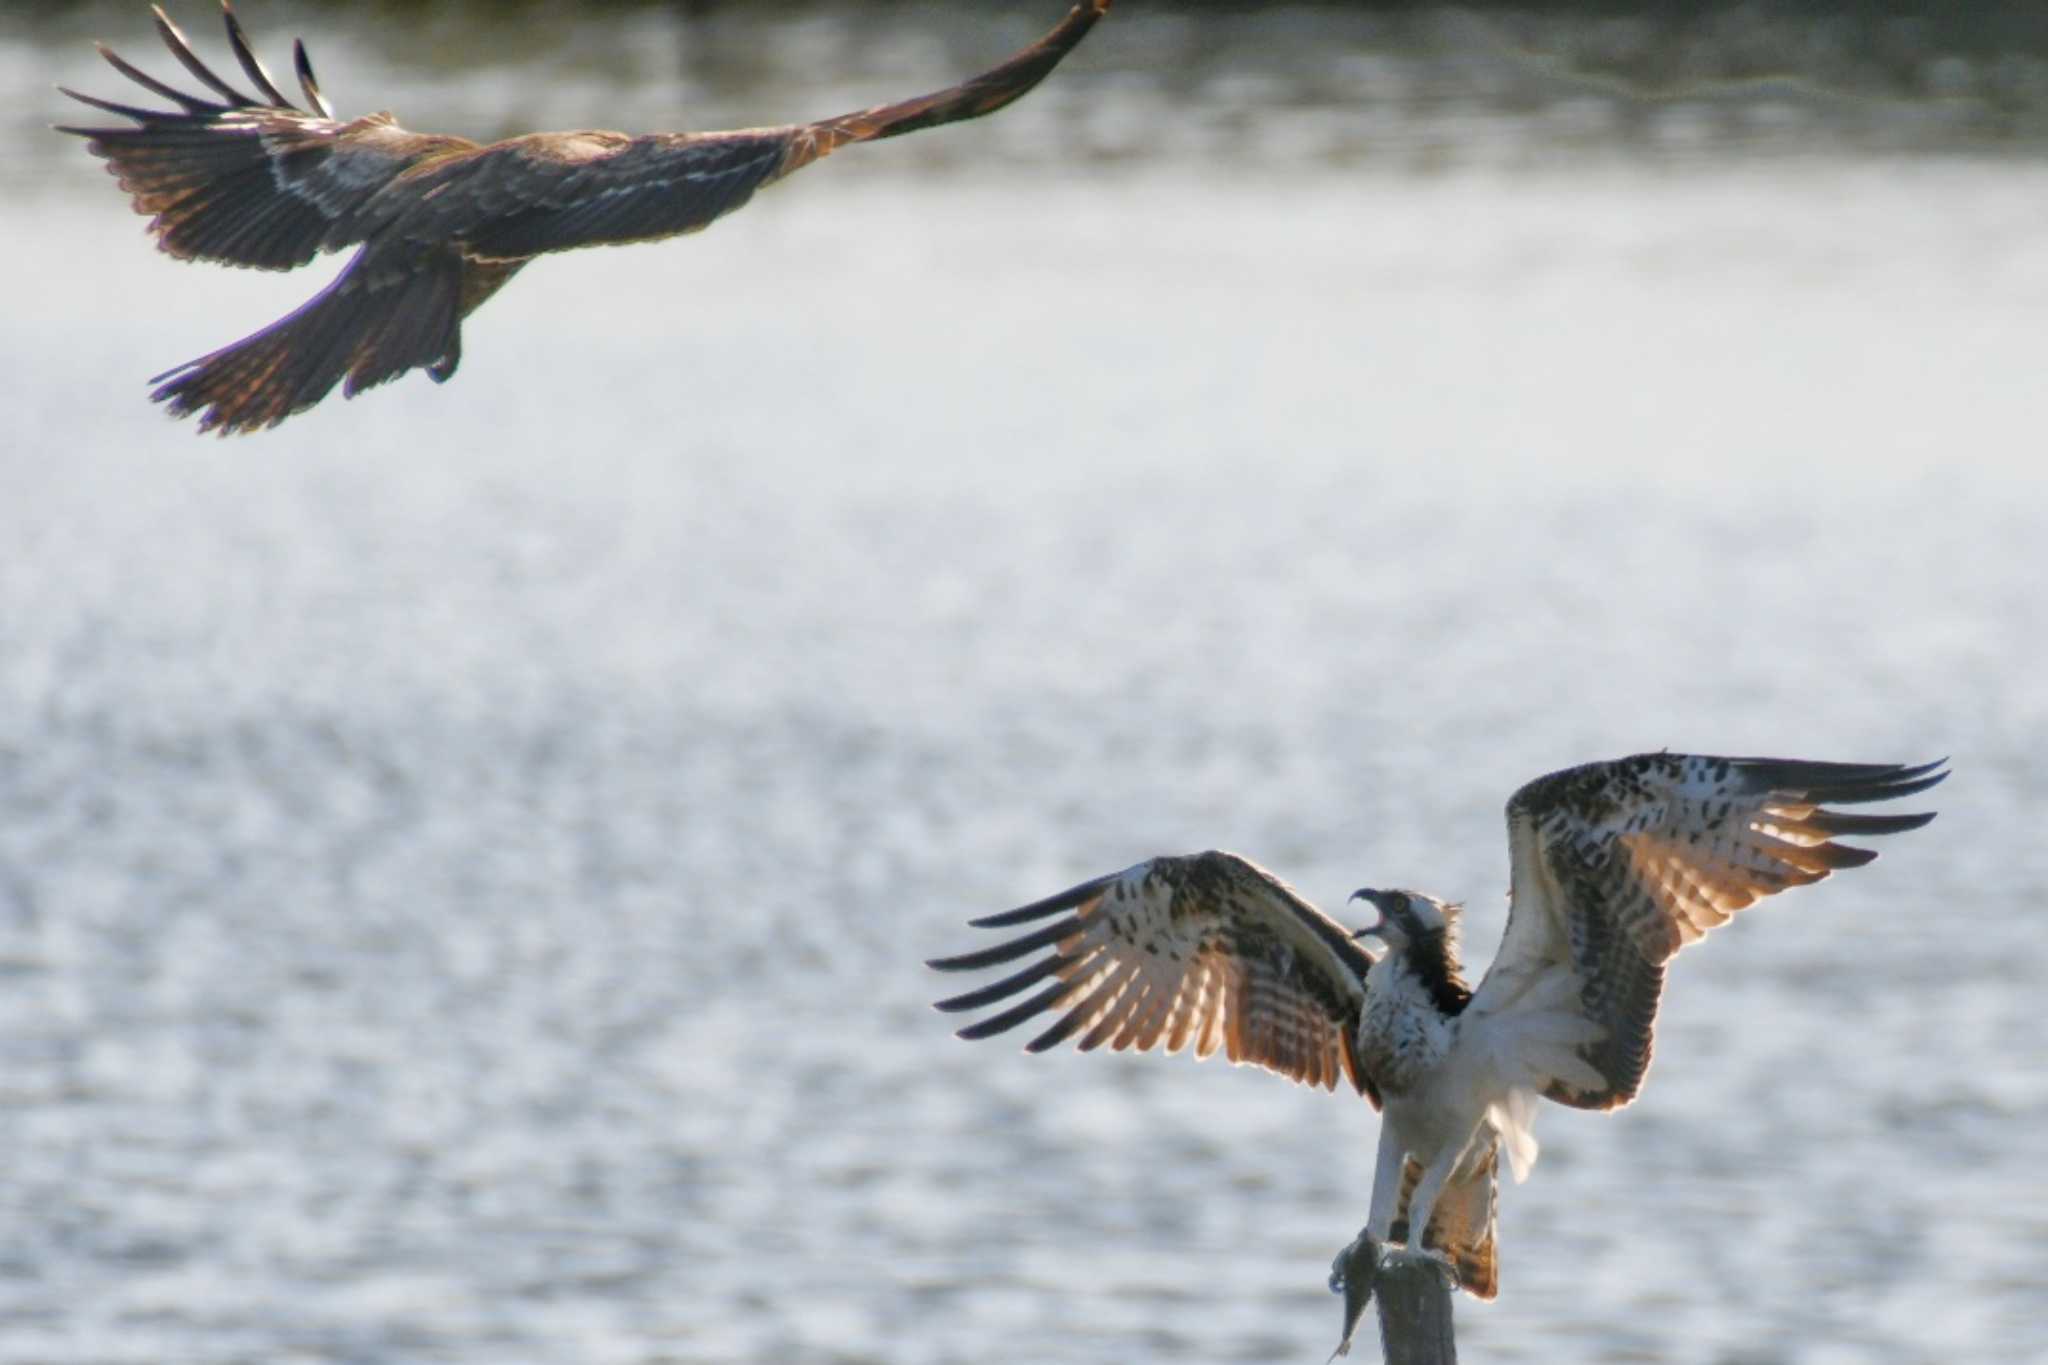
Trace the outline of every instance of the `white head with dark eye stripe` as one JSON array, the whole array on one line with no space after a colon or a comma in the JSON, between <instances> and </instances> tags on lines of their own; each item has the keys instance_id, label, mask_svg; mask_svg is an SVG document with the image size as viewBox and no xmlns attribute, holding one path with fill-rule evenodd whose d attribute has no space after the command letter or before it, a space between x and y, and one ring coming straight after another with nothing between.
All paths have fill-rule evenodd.
<instances>
[{"instance_id":1,"label":"white head with dark eye stripe","mask_svg":"<svg viewBox=\"0 0 2048 1365\"><path fill-rule=\"evenodd\" d=\"M1461 975L1459 941L1460 906L1414 891L1362 889L1352 898L1369 900L1380 912L1380 921L1357 933L1357 937L1376 936L1387 944L1391 957L1405 966L1429 993L1437 1008L1445 1014L1458 1014L1469 1001L1471 992Z\"/></svg>"},{"instance_id":2,"label":"white head with dark eye stripe","mask_svg":"<svg viewBox=\"0 0 2048 1365\"><path fill-rule=\"evenodd\" d=\"M1380 938L1392 951L1401 952L1424 943L1439 943L1453 960L1457 952L1459 906L1421 893L1403 890L1380 890L1365 888L1354 893L1352 899L1364 899L1380 911L1380 921L1357 932L1357 937L1372 936Z\"/></svg>"}]
</instances>

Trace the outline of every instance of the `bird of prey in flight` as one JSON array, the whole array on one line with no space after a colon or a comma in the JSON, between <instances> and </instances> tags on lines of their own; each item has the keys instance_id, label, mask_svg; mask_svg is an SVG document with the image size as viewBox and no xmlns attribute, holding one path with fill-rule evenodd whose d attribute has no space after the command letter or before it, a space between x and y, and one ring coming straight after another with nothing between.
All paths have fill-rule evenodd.
<instances>
[{"instance_id":1,"label":"bird of prey in flight","mask_svg":"<svg viewBox=\"0 0 2048 1365\"><path fill-rule=\"evenodd\" d=\"M172 54L207 93L190 94L147 74L103 46L98 51L117 71L177 109L144 109L64 89L75 100L132 121L134 127L61 127L84 138L146 216L162 250L180 258L275 270L304 266L321 253L356 247L356 256L328 288L265 330L156 376L153 399L221 434L265 428L317 403L339 383L347 397L422 366L438 382L453 374L461 358L461 322L537 255L587 246L648 241L696 231L745 204L754 192L839 148L989 114L1031 90L1077 45L1108 8L1109 0L1081 0L1050 33L981 75L938 92L814 122L718 132L629 135L605 130L531 134L484 145L456 136L408 132L386 111L342 122L322 94L302 44L295 44L295 69L306 107L296 107L257 59L228 0L222 0L229 44L255 94L239 90L208 67L160 7L154 9L158 31Z\"/></svg>"},{"instance_id":2,"label":"bird of prey in flight","mask_svg":"<svg viewBox=\"0 0 2048 1365\"><path fill-rule=\"evenodd\" d=\"M1532 1129L1539 1097L1581 1109L1613 1110L1634 1100L1645 1079L1669 959L1759 899L1876 857L1835 837L1888 835L1924 826L1933 814L1860 814L1827 809L1911 796L1944 780L1944 764L1875 765L1650 753L1566 769L1523 785L1506 806L1512 874L1508 926L1491 968L1475 991L1461 977L1458 906L1409 890L1361 890L1381 918L1354 934L1270 873L1229 852L1155 858L1024 907L971 921L982 928L1034 927L993 947L931 962L942 971L978 970L1032 958L1006 978L938 1003L942 1011L998 1010L959 1031L978 1040L1042 1017L1051 1023L1026 1046L1036 1053L1077 1038L1079 1048L1217 1052L1314 1086L1349 1084L1383 1110L1367 1237L1443 1260L1462 1288L1484 1299L1497 1294L1496 1173L1503 1156L1519 1181L1537 1158Z\"/></svg>"}]
</instances>

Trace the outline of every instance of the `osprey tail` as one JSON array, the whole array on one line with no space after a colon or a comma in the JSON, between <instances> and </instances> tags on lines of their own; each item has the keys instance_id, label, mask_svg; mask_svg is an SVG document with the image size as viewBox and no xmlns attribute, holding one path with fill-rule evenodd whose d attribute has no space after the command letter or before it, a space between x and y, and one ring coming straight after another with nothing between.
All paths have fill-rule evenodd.
<instances>
[{"instance_id":1,"label":"osprey tail","mask_svg":"<svg viewBox=\"0 0 2048 1365\"><path fill-rule=\"evenodd\" d=\"M1498 1294L1498 1269L1496 1239L1497 1148L1490 1148L1484 1161L1458 1169L1445 1184L1431 1212L1429 1226L1419 1245L1446 1258L1456 1274L1459 1287L1478 1298L1490 1301ZM1410 1200L1424 1171L1411 1157L1404 1163L1397 1215L1392 1227L1391 1240L1416 1245L1407 1228Z\"/></svg>"}]
</instances>

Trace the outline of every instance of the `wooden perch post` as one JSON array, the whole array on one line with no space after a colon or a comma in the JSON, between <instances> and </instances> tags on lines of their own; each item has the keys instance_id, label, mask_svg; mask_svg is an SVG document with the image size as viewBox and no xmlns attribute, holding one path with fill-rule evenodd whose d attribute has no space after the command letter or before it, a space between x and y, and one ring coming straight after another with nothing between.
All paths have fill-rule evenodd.
<instances>
[{"instance_id":1,"label":"wooden perch post","mask_svg":"<svg viewBox=\"0 0 2048 1365\"><path fill-rule=\"evenodd\" d=\"M1455 1365L1456 1356L1451 1303L1451 1275L1434 1257L1397 1251L1386 1253L1363 1231L1333 1262L1329 1288L1344 1295L1345 1314L1343 1336L1331 1359L1349 1352L1355 1327L1368 1301L1376 1300L1385 1365Z\"/></svg>"}]
</instances>

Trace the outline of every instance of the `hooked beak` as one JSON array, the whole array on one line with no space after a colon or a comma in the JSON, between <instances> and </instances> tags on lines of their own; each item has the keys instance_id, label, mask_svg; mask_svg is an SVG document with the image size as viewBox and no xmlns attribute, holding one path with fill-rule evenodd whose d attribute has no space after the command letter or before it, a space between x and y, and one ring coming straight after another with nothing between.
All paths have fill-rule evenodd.
<instances>
[{"instance_id":1,"label":"hooked beak","mask_svg":"<svg viewBox=\"0 0 2048 1365\"><path fill-rule=\"evenodd\" d=\"M1371 937L1379 938L1384 942L1387 923L1384 908L1380 903L1378 891L1370 888L1361 888L1353 893L1346 903L1363 899L1374 905L1380 916L1374 923L1353 933L1352 938L1357 939Z\"/></svg>"}]
</instances>

